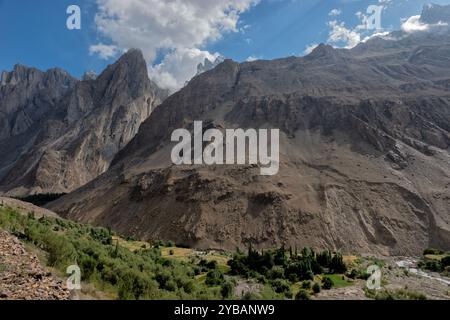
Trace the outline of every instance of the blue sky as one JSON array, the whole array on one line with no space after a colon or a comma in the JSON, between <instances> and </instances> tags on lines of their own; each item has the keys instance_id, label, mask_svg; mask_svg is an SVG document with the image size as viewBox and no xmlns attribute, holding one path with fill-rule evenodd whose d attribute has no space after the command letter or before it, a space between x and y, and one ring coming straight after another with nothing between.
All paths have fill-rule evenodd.
<instances>
[{"instance_id":1,"label":"blue sky","mask_svg":"<svg viewBox=\"0 0 450 320\"><path fill-rule=\"evenodd\" d=\"M141 36L133 39L127 35L141 25L129 25L125 23L108 29L113 23L115 18L107 17L102 21L106 24L106 31L99 28L99 22L95 20L96 15L101 13L98 4L114 8L119 0L0 0L0 70L11 70L14 64L19 63L43 69L54 67L61 67L79 78L87 70L101 71L106 65L113 62L128 45L142 48L150 66L150 75L155 76L158 80L176 85L176 80L184 81L193 71L190 60L196 65L198 61L217 53L238 61L244 61L250 57L261 59L270 59L294 55L303 55L307 45L329 42L330 27L328 23L334 20L345 23L345 27L351 29L362 23L356 15L358 11L365 12L369 5L378 4L380 0L262 0L256 4L251 0L246 0L249 6L235 10L237 18L227 11L219 12L222 7L212 8L201 12L199 17L209 21L217 18L218 26L206 26L205 36L201 36L203 29L195 29L194 33L185 32L189 21L176 27L180 16L166 17L171 25L170 32L160 28L161 23L152 23L151 18L161 19L151 8L147 16L140 10L129 6L120 11L129 10L130 22L143 20ZM430 1L422 0L390 0L383 12L381 21L384 31L391 31L401 28L401 19L420 14L422 6ZM67 30L66 25L66 8L72 4L77 4L81 9L82 30ZM115 55L103 57L93 53L91 46L101 44L115 47ZM150 6L160 3L160 11L166 13L164 0L148 0ZM220 13L229 14L234 20L235 26L222 26L231 20ZM237 0L219 0L225 3L232 3L228 9L233 9ZM336 16L329 16L332 9L338 9L341 13ZM450 0L433 0L438 4L450 4ZM185 70L177 69L177 61L183 63ZM174 50L180 54L174 56ZM177 41L183 42L178 46Z\"/></svg>"}]
</instances>

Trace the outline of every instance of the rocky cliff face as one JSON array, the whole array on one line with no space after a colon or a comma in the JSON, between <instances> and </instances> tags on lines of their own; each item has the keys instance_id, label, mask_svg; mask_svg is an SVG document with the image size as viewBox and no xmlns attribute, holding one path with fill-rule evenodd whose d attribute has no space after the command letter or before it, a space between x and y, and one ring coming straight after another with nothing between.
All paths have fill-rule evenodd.
<instances>
[{"instance_id":1,"label":"rocky cliff face","mask_svg":"<svg viewBox=\"0 0 450 320\"><path fill-rule=\"evenodd\" d=\"M38 70L17 65L11 73L3 73L0 89L0 120L2 124L0 132L0 153L7 156L0 158L0 192L8 194L52 193L69 192L97 177L106 170L117 152L129 142L137 132L140 125L167 94L148 79L146 64L140 50L130 50L114 64L109 66L101 75L81 81L76 80L63 71L58 69L42 72Z\"/></svg>"},{"instance_id":2,"label":"rocky cliff face","mask_svg":"<svg viewBox=\"0 0 450 320\"><path fill-rule=\"evenodd\" d=\"M253 62L240 64L227 60L212 70L196 77L182 90L168 98L142 125L137 135L116 157L111 168L103 175L76 191L50 204L50 208L66 217L110 227L120 232L147 239L165 239L196 247L233 249L251 244L255 247L306 246L356 252L405 255L418 253L429 246L450 249L450 37L448 33L417 33L386 38L375 38L351 50L336 50L323 44L306 57ZM194 120L200 120L220 130L227 128L281 128L280 170L277 176L261 176L258 166L173 166L170 159L171 149L170 134L177 128L191 129Z\"/></svg>"}]
</instances>

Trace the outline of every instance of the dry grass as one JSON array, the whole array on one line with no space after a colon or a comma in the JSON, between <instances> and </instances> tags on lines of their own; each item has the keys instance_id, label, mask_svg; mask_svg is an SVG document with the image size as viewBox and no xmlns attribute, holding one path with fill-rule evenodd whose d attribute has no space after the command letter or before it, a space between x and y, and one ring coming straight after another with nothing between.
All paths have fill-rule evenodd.
<instances>
[{"instance_id":1,"label":"dry grass","mask_svg":"<svg viewBox=\"0 0 450 320\"><path fill-rule=\"evenodd\" d=\"M113 243L114 244L116 244L118 241L119 246L126 248L133 252L142 249L150 248L151 246L149 243L141 241L128 241L122 238L115 236L112 237Z\"/></svg>"}]
</instances>

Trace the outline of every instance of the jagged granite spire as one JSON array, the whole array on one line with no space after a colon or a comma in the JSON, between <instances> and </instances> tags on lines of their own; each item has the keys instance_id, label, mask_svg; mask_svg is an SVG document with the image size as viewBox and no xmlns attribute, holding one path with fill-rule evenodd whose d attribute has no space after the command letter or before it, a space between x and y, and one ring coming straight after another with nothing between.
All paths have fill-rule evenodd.
<instances>
[{"instance_id":1,"label":"jagged granite spire","mask_svg":"<svg viewBox=\"0 0 450 320\"><path fill-rule=\"evenodd\" d=\"M34 193L57 193L71 191L93 179L105 171L116 154L122 148L133 138L142 123L165 97L164 92L148 79L147 66L141 51L134 49L124 54L117 62L109 66L97 78L84 81L77 81L61 69L52 69L46 72L17 65L12 72L3 74L0 92L0 153L8 156L0 158L0 192L19 195Z\"/></svg>"}]
</instances>

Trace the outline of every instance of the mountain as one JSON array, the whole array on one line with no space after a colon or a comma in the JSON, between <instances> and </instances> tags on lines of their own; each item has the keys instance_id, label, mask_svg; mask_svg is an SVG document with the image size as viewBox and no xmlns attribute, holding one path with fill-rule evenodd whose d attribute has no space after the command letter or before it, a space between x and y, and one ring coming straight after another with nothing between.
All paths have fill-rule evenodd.
<instances>
[{"instance_id":1,"label":"mountain","mask_svg":"<svg viewBox=\"0 0 450 320\"><path fill-rule=\"evenodd\" d=\"M351 252L399 255L416 255L429 246L450 250L450 90L450 33L415 32L401 37L376 37L350 50L335 49L321 44L308 56L242 63L226 60L215 68L195 77L187 86L164 101L141 126L137 135L117 155L107 172L79 189L51 203L48 208L68 218L109 227L121 233L148 240L162 239L199 248L233 249L237 247L272 248L282 245L301 247L306 246ZM276 176L261 176L257 165L175 166L171 160L171 134L175 129L184 128L192 131L194 121L203 120L205 127L223 131L229 128L280 128L280 170Z\"/></svg>"},{"instance_id":2,"label":"mountain","mask_svg":"<svg viewBox=\"0 0 450 320\"><path fill-rule=\"evenodd\" d=\"M142 54L139 50L130 50L115 63L109 66L97 77L90 77L83 81L79 81L60 69L53 69L45 72L19 65L15 66L13 71L2 73L0 92L0 154L5 155L0 160L0 193L12 195L22 195L38 193L63 193L72 191L90 181L107 170L116 153L130 141L137 132L140 125L167 94L148 79L147 66Z\"/></svg>"},{"instance_id":3,"label":"mountain","mask_svg":"<svg viewBox=\"0 0 450 320\"><path fill-rule=\"evenodd\" d=\"M448 5L429 4L424 6L421 16L421 22L429 24L450 23L450 6Z\"/></svg>"},{"instance_id":4,"label":"mountain","mask_svg":"<svg viewBox=\"0 0 450 320\"><path fill-rule=\"evenodd\" d=\"M200 75L200 74L210 70L214 68L225 60L225 58L221 56L219 56L213 61L211 61L207 58L205 58L203 63L199 63L197 67L197 74L195 75Z\"/></svg>"}]
</instances>

